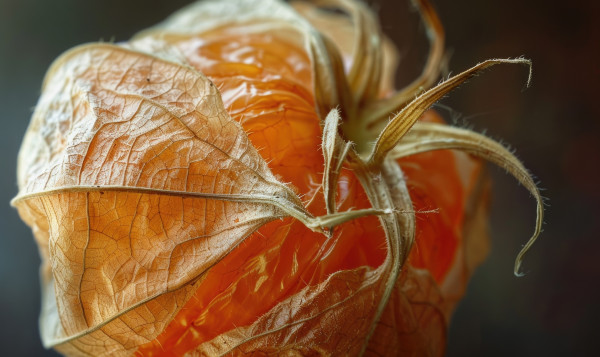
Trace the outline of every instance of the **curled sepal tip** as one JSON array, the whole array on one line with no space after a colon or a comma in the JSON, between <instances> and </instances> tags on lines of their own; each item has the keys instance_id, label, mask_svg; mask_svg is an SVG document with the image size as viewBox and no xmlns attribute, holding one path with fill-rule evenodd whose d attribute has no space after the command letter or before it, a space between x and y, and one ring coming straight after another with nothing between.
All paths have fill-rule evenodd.
<instances>
[{"instance_id":1,"label":"curled sepal tip","mask_svg":"<svg viewBox=\"0 0 600 357\"><path fill-rule=\"evenodd\" d=\"M543 219L543 199L533 179L521 162L508 150L499 143L481 134L469 130L432 123L416 123L413 128L403 139L401 143L394 147L390 153L391 158L400 158L428 151L448 149L460 150L487 160L503 168L520 182L535 197L537 205L536 210L537 215L534 233L521 250L515 261L514 272L516 276L524 276L520 271L520 267L525 254L536 240L541 232Z\"/></svg>"},{"instance_id":2,"label":"curled sepal tip","mask_svg":"<svg viewBox=\"0 0 600 357\"><path fill-rule=\"evenodd\" d=\"M527 85L529 85L531 78L531 61L526 59L519 58L517 59L490 59L480 63L469 69L457 75L452 77L418 96L390 120L377 139L370 154L368 155L367 162L369 166L379 165L387 155L398 143L413 126L423 113L436 102L453 89L484 70L496 64L526 64L529 68L529 73Z\"/></svg>"}]
</instances>

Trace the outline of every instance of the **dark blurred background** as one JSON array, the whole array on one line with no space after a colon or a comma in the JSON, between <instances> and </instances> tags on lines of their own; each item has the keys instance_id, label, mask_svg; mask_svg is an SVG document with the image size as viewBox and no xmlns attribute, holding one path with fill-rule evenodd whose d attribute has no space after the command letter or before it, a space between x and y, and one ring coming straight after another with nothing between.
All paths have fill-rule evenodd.
<instances>
[{"instance_id":1,"label":"dark blurred background","mask_svg":"<svg viewBox=\"0 0 600 357\"><path fill-rule=\"evenodd\" d=\"M434 3L445 26L449 53L448 68L455 74L487 58L526 56L533 61L533 87L523 91L527 73L523 66L498 66L460 88L444 99L439 110L450 120L469 125L509 144L539 180L549 204L546 210L545 231L524 262L525 278L516 278L512 273L514 257L534 229L535 202L521 186L499 169L490 169L495 180L492 225L492 252L471 281L467 295L458 307L450 328L447 356L595 356L600 347L598 323L600 316L600 220L594 218L600 216L600 105L600 3L592 0L555 1L527 0L456 0L443 2L439 0ZM39 257L31 233L8 203L17 192L15 173L17 152L39 94L44 73L54 58L67 49L81 43L102 40L124 41L137 31L160 21L173 11L190 2L185 0L157 1L0 0L0 188L0 319L0 354L14 356L56 355L41 346L37 325L40 301L38 275ZM394 39L403 55L397 83L405 83L418 74L428 51L424 31L417 15L405 1L370 1L382 18L384 31Z\"/></svg>"}]
</instances>

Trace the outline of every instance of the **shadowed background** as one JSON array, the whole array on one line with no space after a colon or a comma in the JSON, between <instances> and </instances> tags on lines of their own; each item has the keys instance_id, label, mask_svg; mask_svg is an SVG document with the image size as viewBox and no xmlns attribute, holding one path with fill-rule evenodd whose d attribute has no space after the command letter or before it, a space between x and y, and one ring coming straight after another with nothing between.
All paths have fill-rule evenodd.
<instances>
[{"instance_id":1,"label":"shadowed background","mask_svg":"<svg viewBox=\"0 0 600 357\"><path fill-rule=\"evenodd\" d=\"M449 333L448 356L532 356L593 355L600 347L596 325L600 317L600 220L594 220L600 213L600 108L597 104L600 78L600 3L590 0L578 0L567 2L532 0L458 0L442 2L433 2L445 26L449 53L448 69L455 74L487 58L524 56L533 60L533 87L523 91L528 72L521 66L497 66L451 93L437 109L448 119L460 125L468 125L516 148L517 155L538 178L549 202L546 212L545 231L524 262L525 278L514 278L512 268L517 252L533 230L535 211L534 201L523 188L497 168L490 169L495 181L491 224L492 248L490 256L471 281L467 295L456 310ZM155 1L146 0L87 2L72 0L0 0L0 188L0 318L0 349L3 355L20 356L56 355L41 346L37 325L40 303L38 274L39 258L31 233L8 203L17 192L15 173L17 152L39 94L44 73L54 58L67 49L81 43L103 40L124 41L138 31L162 20L169 14L189 2L185 0ZM397 83L404 84L419 73L427 52L424 30L416 13L403 1L372 0L371 5L380 14L384 31L398 44L402 56Z\"/></svg>"}]
</instances>

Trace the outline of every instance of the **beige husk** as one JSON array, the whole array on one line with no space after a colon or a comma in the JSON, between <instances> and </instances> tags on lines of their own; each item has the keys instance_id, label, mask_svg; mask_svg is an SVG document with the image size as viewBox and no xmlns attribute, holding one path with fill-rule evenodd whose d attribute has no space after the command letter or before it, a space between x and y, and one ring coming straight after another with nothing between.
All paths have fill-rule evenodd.
<instances>
[{"instance_id":1,"label":"beige husk","mask_svg":"<svg viewBox=\"0 0 600 357\"><path fill-rule=\"evenodd\" d=\"M427 0L416 1L431 40L430 56L420 77L403 89L382 98L382 83L392 75L387 67L396 54L380 31L374 15L363 3L349 0L328 0L288 5L275 0L239 0L223 2L214 0L195 3L172 16L165 23L139 34L131 43L122 45L90 44L73 49L56 60L46 77L42 94L19 155L18 180L20 191L12 202L25 222L32 227L42 255L43 309L40 322L44 345L72 355L127 355L158 336L193 293L207 271L243 241L252 232L271 220L291 216L313 230L329 235L337 225L367 215L378 215L387 239L387 255L383 264L373 271L365 268L336 274L318 287L308 287L290 300L330 296L330 283L358 280L348 296L319 311L304 311L305 306L284 302L273 309L269 316L282 318L282 324L267 329L261 322L238 329L200 346L193 354L226 354L241 346L261 348L268 339L309 321L325 325L341 313L351 314L351 300L360 297L366 307L359 328L363 338L345 342L349 352L364 354L393 293L415 238L415 215L398 158L433 150L453 149L486 159L504 168L531 192L537 203L537 218L534 233L517 257L514 270L517 275L524 255L541 231L544 210L538 189L521 162L500 144L480 134L465 129L417 122L424 112L449 91L494 64L532 64L526 59L496 59L485 61L420 93L436 81L443 55L443 33L439 20ZM325 163L322 186L328 215L312 217L292 189L277 180L248 139L240 124L229 118L218 91L209 79L186 63L168 44L176 38L206 35L227 27L234 32L239 25L242 31L271 32L305 48L312 62L316 108L323 125L322 148ZM159 215L164 214L151 203L167 199L173 206L192 201L191 207L210 201L229 209L230 217L216 217L217 222L201 223L210 248L188 260L176 255L146 276L133 275L121 294L111 296L111 283L92 273L110 264L110 259L130 262L133 270L144 269L130 240L129 253L114 257L91 252L100 244L94 223L101 218L90 215L90 205L108 204L117 200L137 200L136 212L123 213L121 218L136 214L139 205ZM153 130L164 127L172 128L172 135L189 141L220 171L236 170L227 186L190 191L182 187L160 187L152 180L143 181L153 167L144 166L134 175L126 170L113 177L106 154L79 144L104 135L109 122L91 107L108 109L107 99L123 101L123 113L128 113L134 103L149 115L119 118ZM371 201L371 208L338 213L334 202L341 166L351 167ZM128 61L137 62L149 61L175 76L165 84L165 95L148 95L143 86L123 86L133 75L117 64ZM314 27L330 20L348 29L339 36L350 43L334 43L336 28L322 28L325 37ZM318 6L335 6L347 12L351 18L319 12ZM175 106L167 88L174 87L188 95ZM231 134L229 141L210 133L214 127L227 128ZM173 144L167 136L152 143L159 149ZM166 244L150 248L165 255L174 247ZM294 306L286 321L281 305ZM105 79L103 70L120 79L118 83ZM209 211L203 205L196 218ZM103 67L105 62L116 64L110 70ZM227 225L234 217L239 224ZM143 294L135 288L144 285ZM92 128L82 125L91 120ZM388 115L398 112L387 122Z\"/></svg>"}]
</instances>

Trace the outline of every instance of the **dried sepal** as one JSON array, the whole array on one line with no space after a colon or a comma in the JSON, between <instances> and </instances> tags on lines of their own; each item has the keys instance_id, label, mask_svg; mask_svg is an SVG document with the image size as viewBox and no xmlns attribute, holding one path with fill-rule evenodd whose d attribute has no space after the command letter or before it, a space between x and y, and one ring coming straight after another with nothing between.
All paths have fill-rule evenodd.
<instances>
[{"instance_id":1,"label":"dried sepal","mask_svg":"<svg viewBox=\"0 0 600 357\"><path fill-rule=\"evenodd\" d=\"M322 137L322 148L324 159L323 188L323 192L325 199L327 211L330 214L336 212L336 199L335 197L337 189L338 179L342 165L346 158L351 147L351 143L343 141L338 132L338 127L341 121L340 113L337 109L333 109L325 119Z\"/></svg>"},{"instance_id":2,"label":"dried sepal","mask_svg":"<svg viewBox=\"0 0 600 357\"><path fill-rule=\"evenodd\" d=\"M288 210L307 222L312 219L292 190L276 180L239 125L227 115L215 86L203 75L190 68L117 46L104 44L79 47L60 58L50 72L19 158L21 191L13 201L23 219L34 227L38 240L48 247L48 254L42 258L52 269L52 274L45 274L49 288L43 291L56 291L56 307L45 310L56 315L42 318L46 346L61 344L101 329L110 337L114 322L135 318L150 301L172 293L178 295L162 302L169 308L160 314L174 313L191 291L190 285L250 233L267 222L287 215ZM161 330L157 328L138 335L143 339L152 339ZM215 210L224 210L228 215L214 215ZM164 325L164 318L155 317L156 321ZM53 297L45 297L48 304L52 305Z\"/></svg>"},{"instance_id":3,"label":"dried sepal","mask_svg":"<svg viewBox=\"0 0 600 357\"><path fill-rule=\"evenodd\" d=\"M361 2L346 0L321 0L316 3L322 6L336 6L347 12L350 16L352 20L355 34L352 52L352 64L347 74L348 81L354 97L354 102L359 105L369 101L377 97L379 93L379 85L382 72L382 40L378 23L373 13Z\"/></svg>"},{"instance_id":4,"label":"dried sepal","mask_svg":"<svg viewBox=\"0 0 600 357\"><path fill-rule=\"evenodd\" d=\"M373 324L368 333L361 351L361 356L368 349L370 340L377 328L377 323L385 310L394 288L415 236L415 217L408 189L400 168L397 163L391 160L386 161L384 165L374 170L368 167L354 154L354 171L364 188L374 208L386 210L390 210L395 214L379 216L386 239L387 253L384 263L378 268L382 270L381 278L382 286L381 296L372 320Z\"/></svg>"},{"instance_id":5,"label":"dried sepal","mask_svg":"<svg viewBox=\"0 0 600 357\"><path fill-rule=\"evenodd\" d=\"M428 151L451 149L463 151L475 156L480 157L493 163L504 169L513 176L532 194L536 201L536 221L534 233L520 251L515 261L514 272L518 277L522 275L519 271L524 256L541 232L543 220L543 200L535 182L525 167L509 150L499 143L483 135L470 130L432 123L416 123L398 145L392 149L389 155L393 158L400 158Z\"/></svg>"},{"instance_id":6,"label":"dried sepal","mask_svg":"<svg viewBox=\"0 0 600 357\"><path fill-rule=\"evenodd\" d=\"M484 61L465 71L448 79L436 86L419 95L390 120L380 133L371 150L366 156L366 160L369 165L377 165L381 163L387 155L400 141L426 110L446 94L458 86L482 71L494 65L501 64L524 64L528 66L530 70L527 85L529 85L531 78L531 60L520 59L492 59Z\"/></svg>"},{"instance_id":7,"label":"dried sepal","mask_svg":"<svg viewBox=\"0 0 600 357\"><path fill-rule=\"evenodd\" d=\"M427 60L419 77L414 80L406 86L390 96L382 99L373 101L364 106L360 113L361 121L367 129L387 119L390 113L398 112L408 103L414 98L415 94L431 86L438 80L444 55L444 42L445 34L440 20L431 3L427 0L414 0L413 3L419 11L425 26L426 32L430 45Z\"/></svg>"},{"instance_id":8,"label":"dried sepal","mask_svg":"<svg viewBox=\"0 0 600 357\"><path fill-rule=\"evenodd\" d=\"M383 60L383 39L376 16L364 3L350 0L317 0L309 3L296 1L291 4L319 29L324 35L334 39L336 44L344 55L348 57L346 71L354 103L359 104L372 100L379 95ZM327 12L332 9L340 10L348 16Z\"/></svg>"}]
</instances>

